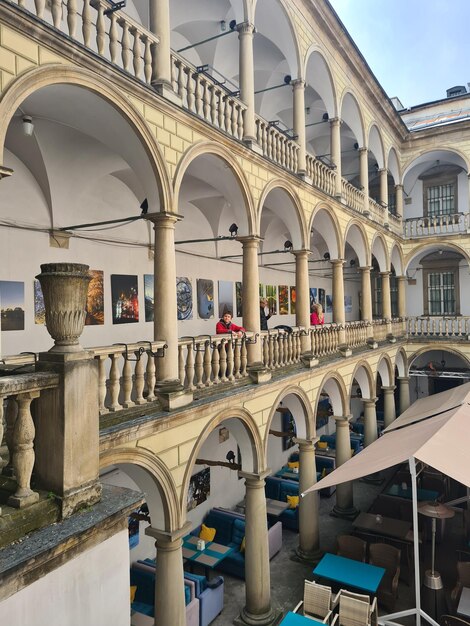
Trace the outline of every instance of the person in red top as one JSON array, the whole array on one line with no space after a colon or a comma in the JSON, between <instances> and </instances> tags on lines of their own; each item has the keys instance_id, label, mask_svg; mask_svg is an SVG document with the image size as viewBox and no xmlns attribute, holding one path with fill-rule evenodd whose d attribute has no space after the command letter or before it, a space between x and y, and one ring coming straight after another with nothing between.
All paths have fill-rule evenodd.
<instances>
[{"instance_id":1,"label":"person in red top","mask_svg":"<svg viewBox=\"0 0 470 626\"><path fill-rule=\"evenodd\" d=\"M310 318L310 322L311 326L316 325L323 325L324 323L324 316L323 309L321 304L315 304L313 308L313 312L311 314Z\"/></svg>"},{"instance_id":2,"label":"person in red top","mask_svg":"<svg viewBox=\"0 0 470 626\"><path fill-rule=\"evenodd\" d=\"M238 337L242 337L246 329L237 325L232 322L232 313L229 311L225 311L222 318L217 322L216 329L216 334L221 334L232 333Z\"/></svg>"}]
</instances>

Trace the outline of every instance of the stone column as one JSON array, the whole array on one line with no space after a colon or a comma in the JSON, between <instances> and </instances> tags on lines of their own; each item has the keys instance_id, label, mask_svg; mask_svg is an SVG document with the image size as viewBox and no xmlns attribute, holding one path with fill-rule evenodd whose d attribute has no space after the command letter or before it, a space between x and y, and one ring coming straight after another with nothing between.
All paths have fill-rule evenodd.
<instances>
[{"instance_id":1,"label":"stone column","mask_svg":"<svg viewBox=\"0 0 470 626\"><path fill-rule=\"evenodd\" d=\"M398 377L399 385L399 409L401 415L410 405L410 393L409 384L410 378L407 376Z\"/></svg>"},{"instance_id":2,"label":"stone column","mask_svg":"<svg viewBox=\"0 0 470 626\"><path fill-rule=\"evenodd\" d=\"M241 100L246 106L243 119L244 129L243 140L248 144L256 144L255 111L254 76L253 45L253 41L254 25L248 22L237 25L239 36L239 74L240 96Z\"/></svg>"},{"instance_id":3,"label":"stone column","mask_svg":"<svg viewBox=\"0 0 470 626\"><path fill-rule=\"evenodd\" d=\"M67 263L51 263L41 265L42 272L37 277L41 284L44 297L47 330L55 340L55 346L48 352L39 354L36 371L58 373L60 380L58 387L43 392L36 401L35 422L36 432L34 447L36 457L34 469L37 483L53 493L61 506L62 517L68 517L81 508L94 504L102 497L99 479L98 364L90 353L83 350L79 343L86 316L85 310L88 284L90 279L87 265Z\"/></svg>"},{"instance_id":4,"label":"stone column","mask_svg":"<svg viewBox=\"0 0 470 626\"><path fill-rule=\"evenodd\" d=\"M395 385L391 386L381 386L384 393L384 428L388 427L396 418L395 402L394 393L396 386Z\"/></svg>"},{"instance_id":5,"label":"stone column","mask_svg":"<svg viewBox=\"0 0 470 626\"><path fill-rule=\"evenodd\" d=\"M320 554L319 541L319 492L310 492L305 497L300 499L299 506L299 545L297 549L297 553L300 558L309 562L313 561L319 558ZM299 493L303 493L316 482L316 474L315 451L314 443L319 438L306 440L296 438L295 442L299 444Z\"/></svg>"},{"instance_id":6,"label":"stone column","mask_svg":"<svg viewBox=\"0 0 470 626\"><path fill-rule=\"evenodd\" d=\"M364 447L366 447L372 443L377 439L377 425L376 406L377 398L373 398L369 399L363 399L364 407Z\"/></svg>"},{"instance_id":7,"label":"stone column","mask_svg":"<svg viewBox=\"0 0 470 626\"><path fill-rule=\"evenodd\" d=\"M360 184L364 193L364 210L367 216L369 213L369 186L368 163L368 147L363 147L359 149L360 176Z\"/></svg>"},{"instance_id":8,"label":"stone column","mask_svg":"<svg viewBox=\"0 0 470 626\"><path fill-rule=\"evenodd\" d=\"M178 100L178 96L174 93L172 85L170 47L170 0L149 0L149 30L153 33L158 36L160 42L156 45L152 45L152 74L151 83L157 92L175 102Z\"/></svg>"},{"instance_id":9,"label":"stone column","mask_svg":"<svg viewBox=\"0 0 470 626\"><path fill-rule=\"evenodd\" d=\"M370 273L372 268L369 266L364 266L359 268L361 275L361 317L362 321L372 322L373 318L372 309L372 304L371 281Z\"/></svg>"},{"instance_id":10,"label":"stone column","mask_svg":"<svg viewBox=\"0 0 470 626\"><path fill-rule=\"evenodd\" d=\"M301 175L305 176L306 172L306 140L305 117L305 81L300 78L292 81L291 84L293 88L293 126L294 132L297 137L297 141L299 149L298 154L298 158L297 173Z\"/></svg>"},{"instance_id":11,"label":"stone column","mask_svg":"<svg viewBox=\"0 0 470 626\"><path fill-rule=\"evenodd\" d=\"M186 626L186 621L182 543L182 537L190 532L191 524L187 523L184 527L171 533L148 527L144 533L156 539L155 545L157 550L155 586L155 623L161 626Z\"/></svg>"},{"instance_id":12,"label":"stone column","mask_svg":"<svg viewBox=\"0 0 470 626\"><path fill-rule=\"evenodd\" d=\"M391 303L390 282L390 271L380 272L380 276L382 277L382 316L386 323L387 329L387 335L391 335L392 329L391 321L392 319Z\"/></svg>"},{"instance_id":13,"label":"stone column","mask_svg":"<svg viewBox=\"0 0 470 626\"><path fill-rule=\"evenodd\" d=\"M310 253L308 250L299 250L294 252L296 263L296 325L303 327L307 331L310 327L310 307L308 258ZM318 362L311 353L311 346L309 333L301 336L301 344L302 360L305 365L312 366Z\"/></svg>"},{"instance_id":14,"label":"stone column","mask_svg":"<svg viewBox=\"0 0 470 626\"><path fill-rule=\"evenodd\" d=\"M398 282L397 286L398 306L398 316L404 320L406 317L406 292L407 276L397 276L397 280Z\"/></svg>"},{"instance_id":15,"label":"stone column","mask_svg":"<svg viewBox=\"0 0 470 626\"><path fill-rule=\"evenodd\" d=\"M182 218L176 214L162 212L147 214L146 218L153 224L155 234L154 275L154 340L165 340L167 347L164 357L159 360L156 385L157 395L165 410L171 410L189 404L192 400L192 393L184 390L179 379L178 360L178 336L176 290L176 262L174 240L175 224Z\"/></svg>"},{"instance_id":16,"label":"stone column","mask_svg":"<svg viewBox=\"0 0 470 626\"><path fill-rule=\"evenodd\" d=\"M349 425L350 415L348 416L334 416L336 427L336 467L338 467L351 458L351 447ZM353 487L352 482L337 484L336 491L336 503L332 512L336 517L352 518L356 516L358 512L353 503Z\"/></svg>"},{"instance_id":17,"label":"stone column","mask_svg":"<svg viewBox=\"0 0 470 626\"><path fill-rule=\"evenodd\" d=\"M346 332L344 328L345 322L344 289L343 269L344 261L343 259L330 260L333 271L332 289L333 307L333 322L340 326L339 337L339 344L343 353L346 355L350 355L350 351L348 352L346 344Z\"/></svg>"},{"instance_id":18,"label":"stone column","mask_svg":"<svg viewBox=\"0 0 470 626\"><path fill-rule=\"evenodd\" d=\"M388 205L388 172L387 168L379 169L380 183L380 202L384 209L387 209Z\"/></svg>"},{"instance_id":19,"label":"stone column","mask_svg":"<svg viewBox=\"0 0 470 626\"><path fill-rule=\"evenodd\" d=\"M341 139L340 132L341 120L338 118L333 118L330 120L331 138L331 159L335 167L336 179L336 190L335 195L340 198L342 194L342 181L341 158Z\"/></svg>"},{"instance_id":20,"label":"stone column","mask_svg":"<svg viewBox=\"0 0 470 626\"><path fill-rule=\"evenodd\" d=\"M243 326L249 331L253 331L255 343L250 343L247 347L248 369L250 376L254 382L265 382L269 380L271 376L270 372L265 368L262 362L262 351L260 323L259 282L258 253L260 238L254 235L252 236L240 237L236 238L243 244L243 267L242 290Z\"/></svg>"},{"instance_id":21,"label":"stone column","mask_svg":"<svg viewBox=\"0 0 470 626\"><path fill-rule=\"evenodd\" d=\"M403 203L404 205L403 198L403 189L404 189L402 184L397 184L396 186L395 184L396 202L396 216L402 218L403 216Z\"/></svg>"},{"instance_id":22,"label":"stone column","mask_svg":"<svg viewBox=\"0 0 470 626\"><path fill-rule=\"evenodd\" d=\"M246 603L235 623L251 625L268 625L275 624L279 616L279 612L274 611L271 606L270 589L270 576L266 502L264 486L266 476L270 475L270 469L258 474L239 472L239 475L245 479L246 492L245 527L245 583Z\"/></svg>"}]
</instances>

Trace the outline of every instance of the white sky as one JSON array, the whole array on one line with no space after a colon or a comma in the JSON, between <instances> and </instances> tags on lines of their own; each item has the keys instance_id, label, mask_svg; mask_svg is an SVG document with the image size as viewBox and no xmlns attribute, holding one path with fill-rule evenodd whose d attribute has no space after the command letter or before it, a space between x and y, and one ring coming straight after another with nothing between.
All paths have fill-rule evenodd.
<instances>
[{"instance_id":1,"label":"white sky","mask_svg":"<svg viewBox=\"0 0 470 626\"><path fill-rule=\"evenodd\" d=\"M458 85L467 85L470 80L470 0L329 0L331 4L388 96L397 96L406 107L444 98L448 88Z\"/></svg>"}]
</instances>

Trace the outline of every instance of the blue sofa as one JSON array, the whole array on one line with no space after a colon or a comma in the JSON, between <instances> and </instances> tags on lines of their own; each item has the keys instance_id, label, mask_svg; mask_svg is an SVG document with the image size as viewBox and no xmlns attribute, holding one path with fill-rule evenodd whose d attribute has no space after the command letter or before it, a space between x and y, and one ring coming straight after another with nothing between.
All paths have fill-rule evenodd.
<instances>
[{"instance_id":1,"label":"blue sofa","mask_svg":"<svg viewBox=\"0 0 470 626\"><path fill-rule=\"evenodd\" d=\"M363 440L364 438L362 434L352 432L350 435L350 439L351 449L354 450L354 454L358 453L363 447ZM320 441L327 442L330 448L335 449L336 445L336 433L329 435L323 435L320 437Z\"/></svg>"},{"instance_id":2,"label":"blue sofa","mask_svg":"<svg viewBox=\"0 0 470 626\"><path fill-rule=\"evenodd\" d=\"M268 476L265 480L265 491L266 497L284 502L287 502L287 495L294 496L299 495L299 482L284 479L274 476ZM299 524L298 507L294 509L288 509L280 515L279 520L282 524L283 527L298 532L299 528Z\"/></svg>"},{"instance_id":3,"label":"blue sofa","mask_svg":"<svg viewBox=\"0 0 470 626\"><path fill-rule=\"evenodd\" d=\"M204 524L209 527L216 529L215 542L232 547L235 549L216 566L217 570L242 579L245 579L245 558L244 553L240 552L241 543L245 534L245 520L244 515L234 512L218 508L216 509L211 509L204 520ZM269 554L271 558L279 551L282 545L282 527L279 522L268 528ZM200 530L200 525L190 532L198 537Z\"/></svg>"}]
</instances>

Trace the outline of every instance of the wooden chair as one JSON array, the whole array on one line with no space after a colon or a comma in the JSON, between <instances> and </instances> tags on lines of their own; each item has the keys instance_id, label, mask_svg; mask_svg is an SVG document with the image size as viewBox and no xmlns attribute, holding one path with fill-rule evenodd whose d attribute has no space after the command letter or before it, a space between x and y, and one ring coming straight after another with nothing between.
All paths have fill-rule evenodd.
<instances>
[{"instance_id":1,"label":"wooden chair","mask_svg":"<svg viewBox=\"0 0 470 626\"><path fill-rule=\"evenodd\" d=\"M325 586L306 580L304 582L304 597L293 610L294 613L300 613L306 617L310 617L324 623L329 623L332 612L332 591L330 587Z\"/></svg>"},{"instance_id":2,"label":"wooden chair","mask_svg":"<svg viewBox=\"0 0 470 626\"><path fill-rule=\"evenodd\" d=\"M470 561L457 561L457 571L458 575L457 582L451 593L451 603L454 610L456 610L460 599L461 592L463 587L470 587Z\"/></svg>"},{"instance_id":3,"label":"wooden chair","mask_svg":"<svg viewBox=\"0 0 470 626\"><path fill-rule=\"evenodd\" d=\"M393 611L398 594L398 584L400 573L401 550L386 543L377 543L369 546L369 563L373 565L385 568L386 571L377 590L377 595L379 603L383 604L389 611Z\"/></svg>"},{"instance_id":4,"label":"wooden chair","mask_svg":"<svg viewBox=\"0 0 470 626\"><path fill-rule=\"evenodd\" d=\"M357 594L347 590L341 589L333 601L333 608L339 603L339 611L334 618L331 626L336 626L337 621L339 626L377 626L378 617L377 606L377 601L375 597L371 603L368 595Z\"/></svg>"},{"instance_id":5,"label":"wooden chair","mask_svg":"<svg viewBox=\"0 0 470 626\"><path fill-rule=\"evenodd\" d=\"M349 558L355 560L365 562L366 560L367 543L360 538L350 535L339 535L337 538L337 555Z\"/></svg>"}]
</instances>

